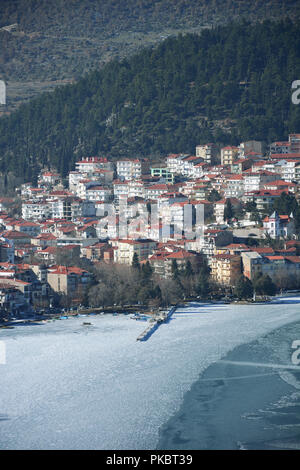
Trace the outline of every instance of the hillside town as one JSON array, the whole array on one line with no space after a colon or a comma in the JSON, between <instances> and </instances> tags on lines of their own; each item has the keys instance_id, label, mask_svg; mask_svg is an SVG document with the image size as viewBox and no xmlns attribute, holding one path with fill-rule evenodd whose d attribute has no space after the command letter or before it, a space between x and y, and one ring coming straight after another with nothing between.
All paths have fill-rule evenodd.
<instances>
[{"instance_id":1,"label":"hillside town","mask_svg":"<svg viewBox=\"0 0 300 470\"><path fill-rule=\"evenodd\" d=\"M16 189L16 198L1 197L0 204L0 317L24 315L29 312L48 311L56 307L77 308L82 305L97 307L129 303L133 301L159 306L179 299L215 296L249 298L256 294L267 294L300 287L300 247L298 210L300 174L300 134L290 134L286 142L274 142L269 145L258 141L243 142L239 145L222 147L213 143L196 146L195 155L183 154L169 154L164 162L156 163L147 159L128 158L112 161L105 157L93 156L82 158L64 181L54 168L42 169L36 184L26 182ZM144 281L130 299L124 293L117 298L110 293L107 281L110 277L119 278L122 286L128 276L134 284L135 274ZM186 229L186 214L190 214L190 228ZM146 292L151 280L151 292ZM243 286L247 289L239 295Z\"/></svg>"}]
</instances>

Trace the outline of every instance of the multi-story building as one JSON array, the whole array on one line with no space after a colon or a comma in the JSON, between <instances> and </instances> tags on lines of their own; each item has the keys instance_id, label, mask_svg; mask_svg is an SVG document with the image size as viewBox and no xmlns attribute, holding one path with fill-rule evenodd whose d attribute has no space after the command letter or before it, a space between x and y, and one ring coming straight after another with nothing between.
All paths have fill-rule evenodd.
<instances>
[{"instance_id":1,"label":"multi-story building","mask_svg":"<svg viewBox=\"0 0 300 470\"><path fill-rule=\"evenodd\" d=\"M123 159L116 162L117 177L122 180L127 180L140 179L142 175L149 171L149 163L147 159L142 160L138 159Z\"/></svg>"},{"instance_id":2,"label":"multi-story building","mask_svg":"<svg viewBox=\"0 0 300 470\"><path fill-rule=\"evenodd\" d=\"M234 175L227 177L226 182L226 186L224 190L224 194L226 198L232 198L230 197L239 198L244 194L244 179L242 175L236 174L238 175Z\"/></svg>"},{"instance_id":3,"label":"multi-story building","mask_svg":"<svg viewBox=\"0 0 300 470\"><path fill-rule=\"evenodd\" d=\"M208 143L208 144L196 146L196 156L202 158L203 158L204 162L209 164L213 164L217 162L217 160L219 152L218 147L216 144L212 143Z\"/></svg>"},{"instance_id":4,"label":"multi-story building","mask_svg":"<svg viewBox=\"0 0 300 470\"><path fill-rule=\"evenodd\" d=\"M73 220L81 216L82 214L83 203L81 199L74 197L66 197L68 198L50 200L49 204L51 208L51 216L55 219L60 219Z\"/></svg>"},{"instance_id":5,"label":"multi-story building","mask_svg":"<svg viewBox=\"0 0 300 470\"><path fill-rule=\"evenodd\" d=\"M148 199L158 199L160 196L169 191L170 187L169 185L165 184L161 183L163 184L156 184L148 186L145 190L145 197Z\"/></svg>"},{"instance_id":6,"label":"multi-story building","mask_svg":"<svg viewBox=\"0 0 300 470\"><path fill-rule=\"evenodd\" d=\"M284 154L289 153L291 152L290 147L290 142L286 142L280 141L282 142L274 142L270 144L270 154Z\"/></svg>"},{"instance_id":7,"label":"multi-story building","mask_svg":"<svg viewBox=\"0 0 300 470\"><path fill-rule=\"evenodd\" d=\"M145 194L145 189L144 184L142 180L132 180L128 181L128 198L134 198L136 197L143 198Z\"/></svg>"},{"instance_id":8,"label":"multi-story building","mask_svg":"<svg viewBox=\"0 0 300 470\"><path fill-rule=\"evenodd\" d=\"M224 224L224 214L227 201L230 201L233 208L237 209L237 208L241 207L241 203L239 199L232 197L231 198L223 199L214 203L214 213L216 220L217 224Z\"/></svg>"},{"instance_id":9,"label":"multi-story building","mask_svg":"<svg viewBox=\"0 0 300 470\"><path fill-rule=\"evenodd\" d=\"M237 159L239 152L239 148L234 146L226 146L221 149L221 164L224 165L231 165Z\"/></svg>"},{"instance_id":10,"label":"multi-story building","mask_svg":"<svg viewBox=\"0 0 300 470\"><path fill-rule=\"evenodd\" d=\"M266 217L263 221L264 230L270 237L274 239L279 238L285 238L293 235L295 227L294 224L294 220L292 214L290 216L286 215L279 215L275 210L271 215Z\"/></svg>"},{"instance_id":11,"label":"multi-story building","mask_svg":"<svg viewBox=\"0 0 300 470\"><path fill-rule=\"evenodd\" d=\"M92 201L102 201L107 202L111 200L113 196L112 189L98 185L88 187L86 191L86 199Z\"/></svg>"},{"instance_id":12,"label":"multi-story building","mask_svg":"<svg viewBox=\"0 0 300 470\"><path fill-rule=\"evenodd\" d=\"M179 269L184 267L188 261L192 261L197 259L198 254L189 252L183 249L172 252L170 253L163 251L159 251L155 253L149 257L149 261L153 269L155 274L165 278L171 278L173 274L172 271L173 262L175 259L177 266Z\"/></svg>"},{"instance_id":13,"label":"multi-story building","mask_svg":"<svg viewBox=\"0 0 300 470\"><path fill-rule=\"evenodd\" d=\"M216 254L217 247L223 247L233 242L233 232L229 230L224 230L213 228L209 228L204 231L204 236L199 238L196 249L204 254L208 257L208 264L210 264L212 256Z\"/></svg>"},{"instance_id":14,"label":"multi-story building","mask_svg":"<svg viewBox=\"0 0 300 470\"><path fill-rule=\"evenodd\" d=\"M95 172L95 170L101 169L105 169L109 170L113 169L113 163L108 161L106 157L101 157L96 156L92 157L88 157L82 158L82 160L75 163L77 173L89 174Z\"/></svg>"},{"instance_id":15,"label":"multi-story building","mask_svg":"<svg viewBox=\"0 0 300 470\"><path fill-rule=\"evenodd\" d=\"M273 190L267 190L263 189L263 190L248 192L250 193L245 193L243 199L246 203L252 201L256 203L256 209L264 213L268 213L268 212L272 207L275 201L275 200L279 198L282 192L283 191Z\"/></svg>"},{"instance_id":16,"label":"multi-story building","mask_svg":"<svg viewBox=\"0 0 300 470\"><path fill-rule=\"evenodd\" d=\"M181 168L181 162L184 158L188 156L187 154L169 154L167 158L167 168L171 173L180 174Z\"/></svg>"},{"instance_id":17,"label":"multi-story building","mask_svg":"<svg viewBox=\"0 0 300 470\"><path fill-rule=\"evenodd\" d=\"M139 239L141 240L123 239L118 239L116 240L110 240L110 244L114 247L114 261L115 263L131 265L135 253L137 254L139 261L147 259L153 252L156 247L156 241L145 239L147 240Z\"/></svg>"},{"instance_id":18,"label":"multi-story building","mask_svg":"<svg viewBox=\"0 0 300 470\"><path fill-rule=\"evenodd\" d=\"M263 148L262 142L253 140L251 141L249 141L240 143L239 147L240 151L240 156L243 157L244 157L251 152L253 152L259 155L262 155Z\"/></svg>"},{"instance_id":19,"label":"multi-story building","mask_svg":"<svg viewBox=\"0 0 300 470\"><path fill-rule=\"evenodd\" d=\"M114 201L117 203L121 201L123 198L123 200L128 198L129 196L129 191L128 182L126 181L114 180L113 185L113 189Z\"/></svg>"},{"instance_id":20,"label":"multi-story building","mask_svg":"<svg viewBox=\"0 0 300 470\"><path fill-rule=\"evenodd\" d=\"M61 292L67 295L74 293L78 288L82 287L86 287L92 279L92 274L80 268L76 267L57 266L52 269L50 267L48 270L48 282L52 289L56 292Z\"/></svg>"},{"instance_id":21,"label":"multi-story building","mask_svg":"<svg viewBox=\"0 0 300 470\"><path fill-rule=\"evenodd\" d=\"M164 180L165 182L169 184L173 184L175 180L174 172L173 174L165 165L161 166L157 165L155 166L150 168L151 174L151 176L156 177L157 177Z\"/></svg>"},{"instance_id":22,"label":"multi-story building","mask_svg":"<svg viewBox=\"0 0 300 470\"><path fill-rule=\"evenodd\" d=\"M300 153L300 134L289 134L289 138L290 150L291 153Z\"/></svg>"},{"instance_id":23,"label":"multi-story building","mask_svg":"<svg viewBox=\"0 0 300 470\"><path fill-rule=\"evenodd\" d=\"M71 171L68 176L69 183L69 187L70 191L75 192L76 192L77 186L79 182L79 181L84 179L84 174L78 171Z\"/></svg>"},{"instance_id":24,"label":"multi-story building","mask_svg":"<svg viewBox=\"0 0 300 470\"><path fill-rule=\"evenodd\" d=\"M251 168L252 163L253 163L251 159L241 158L240 159L233 161L231 165L231 173L236 174L242 174L242 172L250 168Z\"/></svg>"},{"instance_id":25,"label":"multi-story building","mask_svg":"<svg viewBox=\"0 0 300 470\"><path fill-rule=\"evenodd\" d=\"M12 286L6 285L8 284L0 282L0 305L2 309L4 309L12 314L14 314L19 311L28 308L28 302L23 293L19 290Z\"/></svg>"},{"instance_id":26,"label":"multi-story building","mask_svg":"<svg viewBox=\"0 0 300 470\"><path fill-rule=\"evenodd\" d=\"M282 173L282 177L285 181L290 182L295 181L300 184L300 161L295 160L291 159L285 159L281 168Z\"/></svg>"},{"instance_id":27,"label":"multi-story building","mask_svg":"<svg viewBox=\"0 0 300 470\"><path fill-rule=\"evenodd\" d=\"M203 163L203 159L199 157L195 156L187 156L180 160L179 159L178 171L181 175L189 177L193 177L194 173L194 166L200 163Z\"/></svg>"},{"instance_id":28,"label":"multi-story building","mask_svg":"<svg viewBox=\"0 0 300 470\"><path fill-rule=\"evenodd\" d=\"M46 219L50 217L51 217L51 208L49 203L45 201L41 200L39 201L23 201L22 204L22 217L26 220L41 221L39 220Z\"/></svg>"},{"instance_id":29,"label":"multi-story building","mask_svg":"<svg viewBox=\"0 0 300 470\"><path fill-rule=\"evenodd\" d=\"M243 268L243 274L251 280L259 273L263 275L268 275L277 286L283 288L288 288L299 287L300 281L300 258L299 256L267 255L262 256L256 252L241 252Z\"/></svg>"},{"instance_id":30,"label":"multi-story building","mask_svg":"<svg viewBox=\"0 0 300 470\"><path fill-rule=\"evenodd\" d=\"M61 178L59 174L55 172L48 171L42 173L39 179L39 184L53 185L61 182Z\"/></svg>"},{"instance_id":31,"label":"multi-story building","mask_svg":"<svg viewBox=\"0 0 300 470\"><path fill-rule=\"evenodd\" d=\"M275 180L264 185L264 189L269 190L276 191L280 190L281 191L289 192L295 194L297 190L297 184L295 183L289 182L282 180Z\"/></svg>"},{"instance_id":32,"label":"multi-story building","mask_svg":"<svg viewBox=\"0 0 300 470\"><path fill-rule=\"evenodd\" d=\"M264 184L269 183L267 182L273 181L280 178L279 174L267 171L254 172L251 170L247 170L243 172L244 188L244 192L256 191L262 189L263 189Z\"/></svg>"},{"instance_id":33,"label":"multi-story building","mask_svg":"<svg viewBox=\"0 0 300 470\"><path fill-rule=\"evenodd\" d=\"M16 222L14 225L14 230L19 231L23 233L28 234L31 236L35 237L36 236L40 233L40 225L36 223L27 221L19 221L21 222Z\"/></svg>"},{"instance_id":34,"label":"multi-story building","mask_svg":"<svg viewBox=\"0 0 300 470\"><path fill-rule=\"evenodd\" d=\"M211 275L214 281L220 284L227 286L235 286L237 279L241 276L242 272L241 256L237 255L225 254L219 254L212 257L211 264Z\"/></svg>"}]
</instances>

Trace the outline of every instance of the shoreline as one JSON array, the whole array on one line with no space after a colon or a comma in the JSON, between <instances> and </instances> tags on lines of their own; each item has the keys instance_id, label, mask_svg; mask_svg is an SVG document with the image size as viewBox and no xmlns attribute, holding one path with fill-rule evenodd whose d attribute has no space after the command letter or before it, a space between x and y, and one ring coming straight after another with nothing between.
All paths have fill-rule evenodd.
<instances>
[{"instance_id":1,"label":"shoreline","mask_svg":"<svg viewBox=\"0 0 300 470\"><path fill-rule=\"evenodd\" d=\"M184 307L188 307L191 303L196 302L200 303L204 302L213 305L243 305L252 306L267 304L277 304L286 303L284 299L292 294L294 298L299 296L299 303L300 301L300 291L293 293L287 292L262 300L233 300L229 301L221 300L190 299L180 302L177 304L171 304L166 307L160 307L154 311L144 311L149 308L144 305L135 306L131 305L123 308L119 306L99 308L101 307L93 308L87 307L80 310L61 311L61 313L37 313L26 316L20 318L8 319L0 321L0 329L13 328L19 324L41 325L50 321L61 320L71 318L76 318L81 316L86 317L98 315L128 315L142 310L144 314L156 316L158 312L169 310L176 305L177 308Z\"/></svg>"},{"instance_id":2,"label":"shoreline","mask_svg":"<svg viewBox=\"0 0 300 470\"><path fill-rule=\"evenodd\" d=\"M252 450L291 449L300 449L300 364L299 371L280 371L259 365L258 363L273 363L288 364L290 359L289 347L293 339L300 338L300 322L298 321L273 330L254 341L236 347L221 359L204 370L185 395L180 409L160 429L157 449L198 450L228 450L247 449ZM247 361L258 365L239 365L237 363Z\"/></svg>"}]
</instances>

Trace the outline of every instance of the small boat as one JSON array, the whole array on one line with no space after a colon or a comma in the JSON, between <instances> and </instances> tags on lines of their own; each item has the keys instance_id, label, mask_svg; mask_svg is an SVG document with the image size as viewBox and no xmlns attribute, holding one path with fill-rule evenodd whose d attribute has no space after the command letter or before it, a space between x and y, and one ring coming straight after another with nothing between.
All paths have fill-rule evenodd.
<instances>
[{"instance_id":1,"label":"small boat","mask_svg":"<svg viewBox=\"0 0 300 470\"><path fill-rule=\"evenodd\" d=\"M140 321L148 321L148 317L146 315L140 314L139 312L137 313L136 313L129 318Z\"/></svg>"},{"instance_id":2,"label":"small boat","mask_svg":"<svg viewBox=\"0 0 300 470\"><path fill-rule=\"evenodd\" d=\"M84 322L83 321L82 326L90 326L93 324L89 322Z\"/></svg>"}]
</instances>

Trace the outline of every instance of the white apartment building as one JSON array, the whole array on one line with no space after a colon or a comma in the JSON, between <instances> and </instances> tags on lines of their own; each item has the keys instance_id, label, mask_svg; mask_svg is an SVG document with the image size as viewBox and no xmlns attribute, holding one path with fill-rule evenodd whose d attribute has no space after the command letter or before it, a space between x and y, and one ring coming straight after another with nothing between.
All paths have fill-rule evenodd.
<instances>
[{"instance_id":1,"label":"white apartment building","mask_svg":"<svg viewBox=\"0 0 300 470\"><path fill-rule=\"evenodd\" d=\"M107 202L111 200L113 196L113 194L112 189L97 185L95 186L92 185L86 189L86 199L90 201L100 201Z\"/></svg>"},{"instance_id":2,"label":"white apartment building","mask_svg":"<svg viewBox=\"0 0 300 470\"><path fill-rule=\"evenodd\" d=\"M82 180L87 176L78 171L71 171L68 176L69 184L69 190L73 192L76 192L77 186L80 180Z\"/></svg>"},{"instance_id":3,"label":"white apartment building","mask_svg":"<svg viewBox=\"0 0 300 470\"><path fill-rule=\"evenodd\" d=\"M39 184L45 183L51 185L58 184L61 180L61 178L59 174L54 172L48 171L46 171L41 174L39 178Z\"/></svg>"},{"instance_id":4,"label":"white apartment building","mask_svg":"<svg viewBox=\"0 0 300 470\"><path fill-rule=\"evenodd\" d=\"M191 176L190 177L194 179L202 178L205 174L207 170L208 166L208 164L204 162L200 162L202 163L198 163L193 166L193 171Z\"/></svg>"},{"instance_id":5,"label":"white apartment building","mask_svg":"<svg viewBox=\"0 0 300 470\"><path fill-rule=\"evenodd\" d=\"M282 177L285 181L290 182L295 181L299 183L300 181L300 161L286 159L283 164L281 168L281 173Z\"/></svg>"},{"instance_id":6,"label":"white apartment building","mask_svg":"<svg viewBox=\"0 0 300 470\"><path fill-rule=\"evenodd\" d=\"M128 197L139 197L144 198L145 194L145 190L143 181L141 180L131 180L129 181L128 182Z\"/></svg>"},{"instance_id":7,"label":"white apartment building","mask_svg":"<svg viewBox=\"0 0 300 470\"><path fill-rule=\"evenodd\" d=\"M127 199L128 197L129 191L128 182L126 181L122 182L122 181L115 180L113 183L113 192L114 198L116 201L117 202L121 200L119 199Z\"/></svg>"},{"instance_id":8,"label":"white apartment building","mask_svg":"<svg viewBox=\"0 0 300 470\"><path fill-rule=\"evenodd\" d=\"M93 173L95 170L100 169L106 169L110 170L113 169L113 163L108 161L107 158L103 157L99 157L95 156L96 157L88 157L84 158L80 161L76 162L75 167L76 167L76 171L85 174Z\"/></svg>"},{"instance_id":9,"label":"white apartment building","mask_svg":"<svg viewBox=\"0 0 300 470\"><path fill-rule=\"evenodd\" d=\"M148 167L148 163L145 162L138 159L124 159L117 161L116 165L117 173L117 177L121 179L122 180L127 180L140 179L144 171L145 172L146 171Z\"/></svg>"},{"instance_id":10,"label":"white apartment building","mask_svg":"<svg viewBox=\"0 0 300 470\"><path fill-rule=\"evenodd\" d=\"M154 184L145 188L145 195L146 199L157 199L163 194L168 192L170 190L169 189L168 185L164 184Z\"/></svg>"},{"instance_id":11,"label":"white apartment building","mask_svg":"<svg viewBox=\"0 0 300 470\"><path fill-rule=\"evenodd\" d=\"M189 156L186 154L169 154L167 158L167 167L170 172L180 174L182 170L183 165L182 160Z\"/></svg>"},{"instance_id":12,"label":"white apartment building","mask_svg":"<svg viewBox=\"0 0 300 470\"><path fill-rule=\"evenodd\" d=\"M247 170L243 173L244 183L244 192L255 191L262 189L265 183L278 179L281 176L276 173L265 171L258 172L254 172Z\"/></svg>"},{"instance_id":13,"label":"white apartment building","mask_svg":"<svg viewBox=\"0 0 300 470\"><path fill-rule=\"evenodd\" d=\"M88 201L88 190L89 190L93 187L97 187L101 186L101 183L98 181L90 179L83 179L78 182L76 189L76 195L80 198L84 200L87 199Z\"/></svg>"},{"instance_id":14,"label":"white apartment building","mask_svg":"<svg viewBox=\"0 0 300 470\"><path fill-rule=\"evenodd\" d=\"M229 177L228 177L226 181L226 187L224 191L224 194L226 198L230 198L235 197L233 198L238 198L242 196L244 192L244 179L242 175L234 175Z\"/></svg>"},{"instance_id":15,"label":"white apartment building","mask_svg":"<svg viewBox=\"0 0 300 470\"><path fill-rule=\"evenodd\" d=\"M51 206L48 202L44 201L26 201L22 202L22 218L26 220L30 220L37 221L44 219L46 219L50 217L52 212L51 207Z\"/></svg>"},{"instance_id":16,"label":"white apartment building","mask_svg":"<svg viewBox=\"0 0 300 470\"><path fill-rule=\"evenodd\" d=\"M270 153L273 154L283 154L290 153L290 142L274 142L270 144Z\"/></svg>"},{"instance_id":17,"label":"white apartment building","mask_svg":"<svg viewBox=\"0 0 300 470\"><path fill-rule=\"evenodd\" d=\"M176 173L178 173L184 176L191 177L193 177L194 173L194 168L196 164L203 163L203 159L196 156L186 156L181 159L177 159L177 168Z\"/></svg>"}]
</instances>

